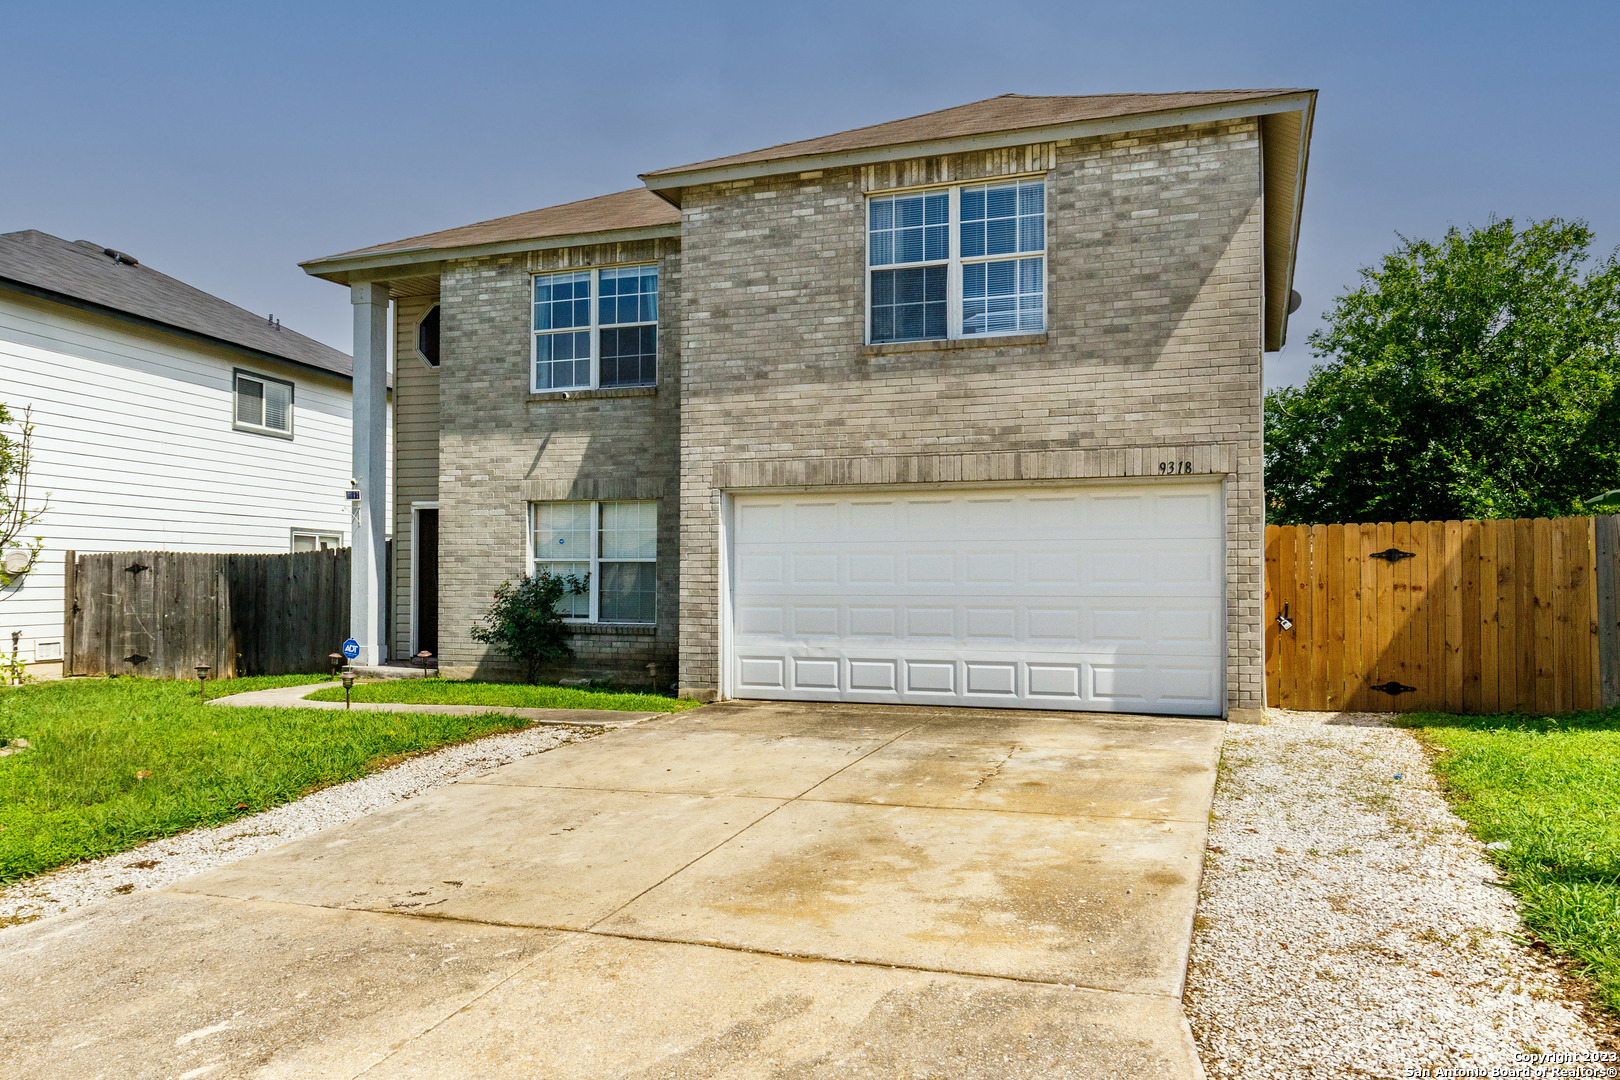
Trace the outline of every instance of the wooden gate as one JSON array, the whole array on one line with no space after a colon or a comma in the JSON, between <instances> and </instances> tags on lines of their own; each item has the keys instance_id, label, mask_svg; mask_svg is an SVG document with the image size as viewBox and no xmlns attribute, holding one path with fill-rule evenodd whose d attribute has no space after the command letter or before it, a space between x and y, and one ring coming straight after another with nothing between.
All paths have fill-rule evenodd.
<instances>
[{"instance_id":1,"label":"wooden gate","mask_svg":"<svg viewBox=\"0 0 1620 1080\"><path fill-rule=\"evenodd\" d=\"M1609 655L1617 634L1615 517L1266 527L1266 702L1286 709L1329 710L1563 713L1597 707L1620 697L1620 657Z\"/></svg>"},{"instance_id":2,"label":"wooden gate","mask_svg":"<svg viewBox=\"0 0 1620 1080\"><path fill-rule=\"evenodd\" d=\"M79 555L67 553L64 665L67 673L194 678L196 665L208 664L212 677L320 672L348 634L350 548L264 555L150 551Z\"/></svg>"}]
</instances>

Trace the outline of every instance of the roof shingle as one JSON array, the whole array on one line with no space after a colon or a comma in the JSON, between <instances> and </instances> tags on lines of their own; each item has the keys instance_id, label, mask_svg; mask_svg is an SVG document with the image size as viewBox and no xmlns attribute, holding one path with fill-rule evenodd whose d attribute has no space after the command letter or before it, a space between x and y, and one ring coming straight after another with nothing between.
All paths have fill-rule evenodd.
<instances>
[{"instance_id":1,"label":"roof shingle","mask_svg":"<svg viewBox=\"0 0 1620 1080\"><path fill-rule=\"evenodd\" d=\"M350 251L300 264L306 266L334 259L426 249L450 249L496 243L680 224L680 210L643 187L530 211Z\"/></svg>"}]
</instances>

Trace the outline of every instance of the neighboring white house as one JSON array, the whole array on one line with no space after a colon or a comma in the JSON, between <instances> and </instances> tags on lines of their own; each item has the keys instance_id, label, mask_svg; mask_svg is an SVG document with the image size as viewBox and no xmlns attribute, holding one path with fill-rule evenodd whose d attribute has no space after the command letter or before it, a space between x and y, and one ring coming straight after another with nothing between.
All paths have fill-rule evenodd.
<instances>
[{"instance_id":1,"label":"neighboring white house","mask_svg":"<svg viewBox=\"0 0 1620 1080\"><path fill-rule=\"evenodd\" d=\"M137 549L267 553L345 545L351 537L351 515L344 495L351 482L351 357L158 272L122 253L29 230L0 235L0 399L17 419L31 406L36 450L28 488L36 498L50 497L47 513L29 533L43 538L45 547L30 573L0 593L0 651L10 654L13 631L21 631L20 656L47 674L62 657L64 554Z\"/></svg>"}]
</instances>

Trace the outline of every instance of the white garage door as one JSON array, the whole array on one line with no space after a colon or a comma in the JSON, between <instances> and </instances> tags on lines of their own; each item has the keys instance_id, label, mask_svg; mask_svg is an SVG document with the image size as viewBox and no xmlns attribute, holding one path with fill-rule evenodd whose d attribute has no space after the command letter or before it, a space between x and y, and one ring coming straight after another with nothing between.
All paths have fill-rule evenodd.
<instances>
[{"instance_id":1,"label":"white garage door","mask_svg":"<svg viewBox=\"0 0 1620 1080\"><path fill-rule=\"evenodd\" d=\"M1223 701L1223 511L1219 484L1157 483L1126 485L736 496L731 510L731 616L727 690L734 697L1220 715Z\"/></svg>"}]
</instances>

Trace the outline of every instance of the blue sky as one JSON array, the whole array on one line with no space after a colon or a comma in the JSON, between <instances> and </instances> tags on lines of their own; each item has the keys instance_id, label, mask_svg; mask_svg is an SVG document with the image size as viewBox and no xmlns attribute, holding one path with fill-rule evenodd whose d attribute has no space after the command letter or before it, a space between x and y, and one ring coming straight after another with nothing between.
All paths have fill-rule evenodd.
<instances>
[{"instance_id":1,"label":"blue sky","mask_svg":"<svg viewBox=\"0 0 1620 1080\"><path fill-rule=\"evenodd\" d=\"M14 4L0 6L7 47L0 89L0 231L32 228L127 250L154 267L346 350L351 335L346 291L303 275L298 260L637 185L636 173L942 108L1002 93L1063 94L1275 86L1320 88L1296 286L1305 298L1284 352L1267 356L1268 385L1299 381L1312 362L1304 338L1329 302L1402 233L1419 237L1496 216L1586 218L1605 252L1620 243L1620 62L1620 4L1448 2L1068 3L551 4Z\"/></svg>"}]
</instances>

